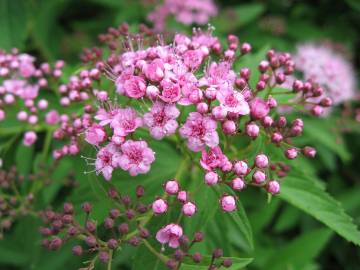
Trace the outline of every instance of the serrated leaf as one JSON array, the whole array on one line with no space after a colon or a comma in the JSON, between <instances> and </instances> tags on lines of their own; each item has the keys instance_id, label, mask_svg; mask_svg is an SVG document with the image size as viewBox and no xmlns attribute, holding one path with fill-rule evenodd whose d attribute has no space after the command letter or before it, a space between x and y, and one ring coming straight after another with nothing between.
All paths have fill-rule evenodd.
<instances>
[{"instance_id":1,"label":"serrated leaf","mask_svg":"<svg viewBox=\"0 0 360 270\"><path fill-rule=\"evenodd\" d=\"M332 229L345 239L355 244L360 245L360 232L350 216L346 214L343 208L338 201L337 201L321 188L312 181L305 178L296 177L289 175L282 184L279 197L312 216Z\"/></svg>"}]
</instances>

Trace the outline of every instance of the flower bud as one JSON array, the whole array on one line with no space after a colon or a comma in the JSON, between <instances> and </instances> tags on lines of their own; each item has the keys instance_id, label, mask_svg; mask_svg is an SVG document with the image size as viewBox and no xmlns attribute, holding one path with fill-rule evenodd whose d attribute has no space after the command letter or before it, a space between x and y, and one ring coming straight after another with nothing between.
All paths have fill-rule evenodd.
<instances>
[{"instance_id":1,"label":"flower bud","mask_svg":"<svg viewBox=\"0 0 360 270\"><path fill-rule=\"evenodd\" d=\"M236 190L240 190L244 189L246 185L244 181L245 180L243 180L240 178L235 178L231 181L231 185L232 189Z\"/></svg>"},{"instance_id":2,"label":"flower bud","mask_svg":"<svg viewBox=\"0 0 360 270\"><path fill-rule=\"evenodd\" d=\"M72 248L72 253L76 256L81 256L83 252L83 251L82 247L79 245L77 245Z\"/></svg>"},{"instance_id":3,"label":"flower bud","mask_svg":"<svg viewBox=\"0 0 360 270\"><path fill-rule=\"evenodd\" d=\"M281 142L283 139L283 137L281 133L280 132L276 132L272 134L271 139L272 142L277 143Z\"/></svg>"},{"instance_id":4,"label":"flower bud","mask_svg":"<svg viewBox=\"0 0 360 270\"><path fill-rule=\"evenodd\" d=\"M220 202L222 209L227 212L231 212L235 210L236 208L236 201L234 197L230 195L225 195L221 198Z\"/></svg>"},{"instance_id":5,"label":"flower bud","mask_svg":"<svg viewBox=\"0 0 360 270\"><path fill-rule=\"evenodd\" d=\"M167 202L165 200L161 199L158 199L154 201L152 205L152 209L155 214L162 214L166 212L168 207Z\"/></svg>"},{"instance_id":6,"label":"flower bud","mask_svg":"<svg viewBox=\"0 0 360 270\"><path fill-rule=\"evenodd\" d=\"M202 255L198 252L197 252L193 254L192 257L192 258L195 263L199 263L201 261L202 257Z\"/></svg>"},{"instance_id":7,"label":"flower bud","mask_svg":"<svg viewBox=\"0 0 360 270\"><path fill-rule=\"evenodd\" d=\"M295 159L297 157L298 153L297 149L293 148L288 148L290 149L285 150L284 155L285 153L285 156L289 159Z\"/></svg>"},{"instance_id":8,"label":"flower bud","mask_svg":"<svg viewBox=\"0 0 360 270\"><path fill-rule=\"evenodd\" d=\"M183 205L182 210L183 214L190 217L191 216L195 214L197 210L197 209L196 205L190 202L188 202Z\"/></svg>"},{"instance_id":9,"label":"flower bud","mask_svg":"<svg viewBox=\"0 0 360 270\"><path fill-rule=\"evenodd\" d=\"M303 154L307 157L312 158L314 158L316 155L316 149L312 147L306 146L302 149Z\"/></svg>"},{"instance_id":10,"label":"flower bud","mask_svg":"<svg viewBox=\"0 0 360 270\"><path fill-rule=\"evenodd\" d=\"M232 266L232 260L230 258L226 258L222 263L222 265L226 268L228 268Z\"/></svg>"},{"instance_id":11,"label":"flower bud","mask_svg":"<svg viewBox=\"0 0 360 270\"><path fill-rule=\"evenodd\" d=\"M259 168L263 169L267 167L269 163L269 161L268 157L264 154L260 154L255 157L255 166Z\"/></svg>"},{"instance_id":12,"label":"flower bud","mask_svg":"<svg viewBox=\"0 0 360 270\"><path fill-rule=\"evenodd\" d=\"M315 116L319 116L323 114L324 110L324 108L322 106L316 105L311 109L311 113Z\"/></svg>"},{"instance_id":13,"label":"flower bud","mask_svg":"<svg viewBox=\"0 0 360 270\"><path fill-rule=\"evenodd\" d=\"M272 194L276 194L280 192L280 186L278 182L274 180L270 181L269 181L266 188L268 192Z\"/></svg>"},{"instance_id":14,"label":"flower bud","mask_svg":"<svg viewBox=\"0 0 360 270\"><path fill-rule=\"evenodd\" d=\"M222 127L222 131L223 129L224 134L231 135L235 133L236 131L236 125L234 121L228 120L224 122L223 121Z\"/></svg>"},{"instance_id":15,"label":"flower bud","mask_svg":"<svg viewBox=\"0 0 360 270\"><path fill-rule=\"evenodd\" d=\"M174 195L178 193L180 187L179 186L178 182L175 180L170 180L168 181L167 181L165 185L165 189L166 193L168 193L170 195Z\"/></svg>"},{"instance_id":16,"label":"flower bud","mask_svg":"<svg viewBox=\"0 0 360 270\"><path fill-rule=\"evenodd\" d=\"M261 184L266 180L266 176L264 172L260 171L255 171L252 177L252 180L257 184Z\"/></svg>"},{"instance_id":17,"label":"flower bud","mask_svg":"<svg viewBox=\"0 0 360 270\"><path fill-rule=\"evenodd\" d=\"M252 122L246 125L246 134L250 137L254 139L259 135L260 130L259 126Z\"/></svg>"},{"instance_id":18,"label":"flower bud","mask_svg":"<svg viewBox=\"0 0 360 270\"><path fill-rule=\"evenodd\" d=\"M235 162L235 163L233 167L233 170L236 175L241 176L246 175L248 171L248 164L244 161L239 161Z\"/></svg>"},{"instance_id":19,"label":"flower bud","mask_svg":"<svg viewBox=\"0 0 360 270\"><path fill-rule=\"evenodd\" d=\"M179 191L177 195L177 199L181 202L183 202L183 203L187 201L187 192L185 191Z\"/></svg>"},{"instance_id":20,"label":"flower bud","mask_svg":"<svg viewBox=\"0 0 360 270\"><path fill-rule=\"evenodd\" d=\"M219 179L219 177L217 173L212 171L205 173L205 182L206 184L211 186L217 184Z\"/></svg>"}]
</instances>

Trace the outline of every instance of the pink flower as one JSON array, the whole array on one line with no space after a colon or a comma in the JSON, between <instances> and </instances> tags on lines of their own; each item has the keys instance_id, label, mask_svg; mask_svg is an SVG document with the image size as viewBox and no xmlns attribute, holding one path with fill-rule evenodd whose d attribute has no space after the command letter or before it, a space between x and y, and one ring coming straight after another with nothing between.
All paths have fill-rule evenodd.
<instances>
[{"instance_id":1,"label":"pink flower","mask_svg":"<svg viewBox=\"0 0 360 270\"><path fill-rule=\"evenodd\" d=\"M192 70L196 70L202 63L203 57L203 53L199 50L187 50L183 55L184 62L186 66Z\"/></svg>"},{"instance_id":2,"label":"pink flower","mask_svg":"<svg viewBox=\"0 0 360 270\"><path fill-rule=\"evenodd\" d=\"M164 76L164 64L162 60L160 59L156 59L151 62L152 63L146 64L143 68L143 72L144 70L145 75L150 81L154 81L157 82L162 80Z\"/></svg>"},{"instance_id":3,"label":"pink flower","mask_svg":"<svg viewBox=\"0 0 360 270\"><path fill-rule=\"evenodd\" d=\"M88 128L85 132L85 140L90 144L94 145L98 145L102 143L106 140L106 132L102 125L96 124L94 124Z\"/></svg>"},{"instance_id":4,"label":"pink flower","mask_svg":"<svg viewBox=\"0 0 360 270\"><path fill-rule=\"evenodd\" d=\"M35 132L33 131L29 131L25 133L23 139L23 144L27 146L31 146L32 145L36 142L37 138L37 136Z\"/></svg>"},{"instance_id":5,"label":"pink flower","mask_svg":"<svg viewBox=\"0 0 360 270\"><path fill-rule=\"evenodd\" d=\"M168 225L167 225L159 230L156 235L156 239L162 244L167 244L168 242L169 247L176 248L180 245L179 240L182 235L183 235L183 231L181 227L176 224L172 223Z\"/></svg>"},{"instance_id":6,"label":"pink flower","mask_svg":"<svg viewBox=\"0 0 360 270\"><path fill-rule=\"evenodd\" d=\"M210 186L217 184L219 179L219 175L216 172L210 171L205 174L205 183Z\"/></svg>"},{"instance_id":7,"label":"pink flower","mask_svg":"<svg viewBox=\"0 0 360 270\"><path fill-rule=\"evenodd\" d=\"M124 90L126 95L132 98L138 99L144 96L145 96L146 90L146 84L145 80L141 77L137 76L132 76L124 82L123 87Z\"/></svg>"},{"instance_id":8,"label":"pink flower","mask_svg":"<svg viewBox=\"0 0 360 270\"><path fill-rule=\"evenodd\" d=\"M149 172L151 163L155 160L155 153L150 149L145 141L138 141L128 140L121 145L122 154L117 161L118 164L123 170L128 171L131 176L135 176L139 174L143 174Z\"/></svg>"},{"instance_id":9,"label":"pink flower","mask_svg":"<svg viewBox=\"0 0 360 270\"><path fill-rule=\"evenodd\" d=\"M138 127L142 126L142 118L139 117L134 109L130 108L125 108L123 109L118 109L116 115L114 116L112 121L110 125L114 128L114 134L120 136L126 136L134 132Z\"/></svg>"},{"instance_id":10,"label":"pink flower","mask_svg":"<svg viewBox=\"0 0 360 270\"><path fill-rule=\"evenodd\" d=\"M187 105L199 103L202 99L203 98L203 94L201 90L193 83L186 83L182 88L182 97L179 101L178 103L181 105L187 106Z\"/></svg>"},{"instance_id":11,"label":"pink flower","mask_svg":"<svg viewBox=\"0 0 360 270\"><path fill-rule=\"evenodd\" d=\"M232 90L227 90L223 89L217 93L217 98L219 101L221 106L228 112L237 113L235 114L245 115L249 114L250 110L248 103L245 100L242 94L239 92Z\"/></svg>"},{"instance_id":12,"label":"pink flower","mask_svg":"<svg viewBox=\"0 0 360 270\"><path fill-rule=\"evenodd\" d=\"M180 188L179 183L174 179L175 180L170 180L166 182L164 188L166 193L168 193L170 195L174 195L178 193Z\"/></svg>"},{"instance_id":13,"label":"pink flower","mask_svg":"<svg viewBox=\"0 0 360 270\"><path fill-rule=\"evenodd\" d=\"M267 167L269 163L269 160L267 156L263 154L260 154L255 157L255 166L259 168L262 168L263 169Z\"/></svg>"},{"instance_id":14,"label":"pink flower","mask_svg":"<svg viewBox=\"0 0 360 270\"><path fill-rule=\"evenodd\" d=\"M234 171L236 175L241 176L246 175L248 172L248 164L244 161L238 161L234 164L233 171Z\"/></svg>"},{"instance_id":15,"label":"pink flower","mask_svg":"<svg viewBox=\"0 0 360 270\"><path fill-rule=\"evenodd\" d=\"M217 147L210 148L209 152L207 154L206 150L202 150L202 156L200 160L200 165L206 170L210 171L216 168L218 168L222 167L227 160L228 160L226 156L222 153L222 151L220 147L216 146Z\"/></svg>"},{"instance_id":16,"label":"pink flower","mask_svg":"<svg viewBox=\"0 0 360 270\"><path fill-rule=\"evenodd\" d=\"M255 98L255 99L251 101L250 106L251 117L255 119L261 119L263 118L269 113L270 109L268 104L263 99L259 98Z\"/></svg>"},{"instance_id":17,"label":"pink flower","mask_svg":"<svg viewBox=\"0 0 360 270\"><path fill-rule=\"evenodd\" d=\"M270 181L269 182L267 185L267 191L272 194L276 194L280 192L280 186L278 182L274 180Z\"/></svg>"},{"instance_id":18,"label":"pink flower","mask_svg":"<svg viewBox=\"0 0 360 270\"><path fill-rule=\"evenodd\" d=\"M119 112L119 109L111 109L108 111L103 108L100 108L97 112L94 118L99 121L100 121L99 124L103 126L107 125L112 123L115 117Z\"/></svg>"},{"instance_id":19,"label":"pink flower","mask_svg":"<svg viewBox=\"0 0 360 270\"><path fill-rule=\"evenodd\" d=\"M175 104L165 104L161 102L156 102L151 108L150 112L146 113L143 118L144 120L144 124L149 128L151 136L158 140L162 139L163 137L171 135L175 133L178 126L176 119L180 114L180 111L177 109Z\"/></svg>"},{"instance_id":20,"label":"pink flower","mask_svg":"<svg viewBox=\"0 0 360 270\"><path fill-rule=\"evenodd\" d=\"M162 80L160 86L161 84L162 89L161 96L160 94L160 99L167 103L173 103L178 101L181 97L181 91L180 86L176 83L171 82L173 81L167 80Z\"/></svg>"},{"instance_id":21,"label":"pink flower","mask_svg":"<svg viewBox=\"0 0 360 270\"><path fill-rule=\"evenodd\" d=\"M97 174L102 173L105 179L108 181L111 179L112 173L114 168L117 167L116 161L119 157L121 153L119 147L112 143L109 143L109 144L102 148L101 148L97 154L95 162L95 167Z\"/></svg>"},{"instance_id":22,"label":"pink flower","mask_svg":"<svg viewBox=\"0 0 360 270\"><path fill-rule=\"evenodd\" d=\"M219 143L219 139L218 135L216 131L217 125L216 121L212 120L210 117L204 116L197 112L191 112L188 117L185 124L180 128L180 135L184 138L188 138L188 146L192 151L197 152L203 150L206 145L210 147L216 147Z\"/></svg>"}]
</instances>

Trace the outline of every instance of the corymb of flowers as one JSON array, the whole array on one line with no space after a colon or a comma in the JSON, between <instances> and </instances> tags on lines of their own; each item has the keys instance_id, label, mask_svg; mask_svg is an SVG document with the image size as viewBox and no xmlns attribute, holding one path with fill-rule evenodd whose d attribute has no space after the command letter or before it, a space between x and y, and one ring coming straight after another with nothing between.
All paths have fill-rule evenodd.
<instances>
[{"instance_id":1,"label":"corymb of flowers","mask_svg":"<svg viewBox=\"0 0 360 270\"><path fill-rule=\"evenodd\" d=\"M235 35L228 35L226 44L221 44L210 26L206 31L195 28L191 36L179 33L170 38L155 35L143 25L138 33L129 32L127 24L116 27L99 36L101 42L108 47L107 52L100 48L85 49L81 57L85 68L66 80L61 79L64 61L58 61L54 66L44 63L37 67L34 58L14 50L10 53L0 52L0 74L4 79L0 88L0 121L7 118L7 109L15 105L15 99L21 100L16 119L30 127L24 135L23 144L29 147L37 142L38 134L46 126L51 126L53 139L63 142L53 153L53 159L58 160L68 155L82 155L94 174L100 175L111 184L117 181L115 171L125 171L132 177L149 174L156 160L173 158L156 153L155 142L175 144L188 169L195 167L201 171L202 179L198 179L205 189L216 189L218 196L218 207L223 212L236 212L239 193L250 186L264 190L270 196L281 192L281 179L291 170L287 160L292 160L301 155L311 158L315 157L317 151L310 146L299 148L293 142L293 138L300 136L305 128L301 118L290 119L287 115L280 115L281 107L285 105L317 117L333 103L313 77L306 81L297 80L294 76L295 65L290 54L268 50L254 69L243 65L252 48L250 44L241 41ZM93 206L88 202L83 203L82 210L86 215L86 226L79 225L73 204L66 203L62 212L47 210L42 213L45 225L41 230L44 237L43 245L54 250L73 237L83 240L88 250L97 253L97 258L107 264L115 250L125 243L135 246L143 243L156 253L147 240L150 236L162 246L162 251L175 249L174 255L159 255L160 259L171 269L176 269L184 257L189 257L195 262L200 262L202 258L200 253L190 254L189 250L192 245L202 241L203 235L200 231L188 236L178 220L169 220L154 233L145 228L151 217L167 214L170 208L180 209L181 215L191 219L201 210L195 192L188 190L185 180L178 174L171 179L164 179L163 187L158 188L161 194L150 202L142 201L145 190L140 184L136 189L136 200L132 200L129 195L110 188L107 195L124 209L112 208L103 222L105 229L113 231L111 238L103 239L101 234L96 234L97 224L89 217ZM39 91L47 91L49 82L56 82L59 105L39 97ZM208 267L220 264L231 267L231 259L223 259L221 250L215 249ZM282 158L269 156L270 149L278 148ZM72 248L75 255L83 254L83 246L77 245ZM94 148L97 152L92 156L84 153L84 148ZM291 86L282 86L289 78L293 81ZM13 173L5 181L12 181L17 175ZM76 106L74 110L64 110L72 105Z\"/></svg>"}]
</instances>

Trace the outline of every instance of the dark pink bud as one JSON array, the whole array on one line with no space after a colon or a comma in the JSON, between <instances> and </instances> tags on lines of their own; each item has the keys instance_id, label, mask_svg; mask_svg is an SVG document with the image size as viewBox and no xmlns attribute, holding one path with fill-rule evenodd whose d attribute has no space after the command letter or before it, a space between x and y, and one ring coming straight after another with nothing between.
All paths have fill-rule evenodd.
<instances>
[{"instance_id":1,"label":"dark pink bud","mask_svg":"<svg viewBox=\"0 0 360 270\"><path fill-rule=\"evenodd\" d=\"M251 72L249 68L243 68L240 70L240 74L241 78L246 79L244 80L248 80L250 77Z\"/></svg>"},{"instance_id":2,"label":"dark pink bud","mask_svg":"<svg viewBox=\"0 0 360 270\"><path fill-rule=\"evenodd\" d=\"M311 109L311 113L315 116L319 116L323 114L324 110L324 108L322 106L316 105Z\"/></svg>"},{"instance_id":3,"label":"dark pink bud","mask_svg":"<svg viewBox=\"0 0 360 270\"><path fill-rule=\"evenodd\" d=\"M266 82L261 80L259 81L258 81L256 85L256 89L259 91L264 90L266 86Z\"/></svg>"},{"instance_id":4,"label":"dark pink bud","mask_svg":"<svg viewBox=\"0 0 360 270\"><path fill-rule=\"evenodd\" d=\"M92 209L92 205L88 202L86 202L82 204L82 210L87 213L89 213Z\"/></svg>"},{"instance_id":5,"label":"dark pink bud","mask_svg":"<svg viewBox=\"0 0 360 270\"><path fill-rule=\"evenodd\" d=\"M177 198L180 202L184 202L183 203L187 201L187 192L185 191L179 191L177 197Z\"/></svg>"},{"instance_id":6,"label":"dark pink bud","mask_svg":"<svg viewBox=\"0 0 360 270\"><path fill-rule=\"evenodd\" d=\"M313 89L313 96L316 97L322 96L324 93L324 89L321 87L317 87Z\"/></svg>"},{"instance_id":7,"label":"dark pink bud","mask_svg":"<svg viewBox=\"0 0 360 270\"><path fill-rule=\"evenodd\" d=\"M248 43L243 43L240 48L240 51L242 55L246 54L250 52L252 48L250 44Z\"/></svg>"},{"instance_id":8,"label":"dark pink bud","mask_svg":"<svg viewBox=\"0 0 360 270\"><path fill-rule=\"evenodd\" d=\"M297 157L298 153L297 149L293 148L290 148L284 151L286 152L284 153L287 158L290 159L295 159Z\"/></svg>"},{"instance_id":9,"label":"dark pink bud","mask_svg":"<svg viewBox=\"0 0 360 270\"><path fill-rule=\"evenodd\" d=\"M162 214L166 212L168 208L167 202L165 200L161 199L158 199L154 201L152 205L152 209L155 214Z\"/></svg>"},{"instance_id":10,"label":"dark pink bud","mask_svg":"<svg viewBox=\"0 0 360 270\"><path fill-rule=\"evenodd\" d=\"M72 248L72 253L76 256L81 256L83 252L83 251L82 247L79 245L77 245Z\"/></svg>"},{"instance_id":11,"label":"dark pink bud","mask_svg":"<svg viewBox=\"0 0 360 270\"><path fill-rule=\"evenodd\" d=\"M267 167L268 167L269 163L269 161L268 157L264 154L260 154L255 157L255 162L254 162L256 167L263 169Z\"/></svg>"},{"instance_id":12,"label":"dark pink bud","mask_svg":"<svg viewBox=\"0 0 360 270\"><path fill-rule=\"evenodd\" d=\"M50 250L56 250L60 248L62 244L63 243L61 238L57 237L54 237L50 242L48 247L49 247Z\"/></svg>"},{"instance_id":13,"label":"dark pink bud","mask_svg":"<svg viewBox=\"0 0 360 270\"><path fill-rule=\"evenodd\" d=\"M283 139L283 137L281 133L277 132L276 132L272 134L271 138L272 142L277 143L281 142Z\"/></svg>"},{"instance_id":14,"label":"dark pink bud","mask_svg":"<svg viewBox=\"0 0 360 270\"><path fill-rule=\"evenodd\" d=\"M98 257L101 262L105 264L108 263L110 258L108 253L105 251L100 251Z\"/></svg>"},{"instance_id":15,"label":"dark pink bud","mask_svg":"<svg viewBox=\"0 0 360 270\"><path fill-rule=\"evenodd\" d=\"M118 247L118 243L116 239L109 239L107 243L108 248L112 249L116 249Z\"/></svg>"},{"instance_id":16,"label":"dark pink bud","mask_svg":"<svg viewBox=\"0 0 360 270\"><path fill-rule=\"evenodd\" d=\"M261 61L258 67L260 72L264 73L268 70L269 66L269 62L264 60L262 61Z\"/></svg>"},{"instance_id":17,"label":"dark pink bud","mask_svg":"<svg viewBox=\"0 0 360 270\"><path fill-rule=\"evenodd\" d=\"M238 78L237 80L236 78L235 84L238 88L242 90L243 89L245 88L247 84L246 80L242 78Z\"/></svg>"},{"instance_id":18,"label":"dark pink bud","mask_svg":"<svg viewBox=\"0 0 360 270\"><path fill-rule=\"evenodd\" d=\"M270 116L266 116L262 119L262 123L264 127L271 127L274 121L273 120Z\"/></svg>"},{"instance_id":19,"label":"dark pink bud","mask_svg":"<svg viewBox=\"0 0 360 270\"><path fill-rule=\"evenodd\" d=\"M324 107L328 107L332 106L333 103L331 98L327 97L323 98L320 102L320 106L321 105Z\"/></svg>"},{"instance_id":20,"label":"dark pink bud","mask_svg":"<svg viewBox=\"0 0 360 270\"><path fill-rule=\"evenodd\" d=\"M277 126L280 127L285 127L287 123L287 121L285 117L284 116L280 116L277 122Z\"/></svg>"},{"instance_id":21,"label":"dark pink bud","mask_svg":"<svg viewBox=\"0 0 360 270\"><path fill-rule=\"evenodd\" d=\"M244 161L238 161L234 163L233 169L234 173L239 176L243 176L247 174L248 172L248 164Z\"/></svg>"},{"instance_id":22,"label":"dark pink bud","mask_svg":"<svg viewBox=\"0 0 360 270\"><path fill-rule=\"evenodd\" d=\"M302 149L303 154L307 157L312 158L314 158L316 155L316 149L312 147L306 146Z\"/></svg>"},{"instance_id":23,"label":"dark pink bud","mask_svg":"<svg viewBox=\"0 0 360 270\"><path fill-rule=\"evenodd\" d=\"M226 258L222 263L222 265L226 268L228 268L232 266L232 260L230 258Z\"/></svg>"},{"instance_id":24,"label":"dark pink bud","mask_svg":"<svg viewBox=\"0 0 360 270\"><path fill-rule=\"evenodd\" d=\"M270 108L274 108L277 107L278 104L277 103L276 99L271 96L269 96L267 102L267 103Z\"/></svg>"},{"instance_id":25,"label":"dark pink bud","mask_svg":"<svg viewBox=\"0 0 360 270\"><path fill-rule=\"evenodd\" d=\"M292 87L294 92L296 92L296 93L301 91L303 90L303 86L304 86L303 82L299 80L295 80L293 83L293 86Z\"/></svg>"}]
</instances>

